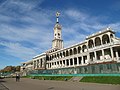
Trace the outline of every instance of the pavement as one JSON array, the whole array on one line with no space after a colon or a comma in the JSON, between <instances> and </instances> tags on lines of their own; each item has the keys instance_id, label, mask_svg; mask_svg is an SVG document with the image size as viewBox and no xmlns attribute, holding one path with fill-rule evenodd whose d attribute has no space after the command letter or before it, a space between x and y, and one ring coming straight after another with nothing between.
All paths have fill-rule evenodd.
<instances>
[{"instance_id":1,"label":"pavement","mask_svg":"<svg viewBox=\"0 0 120 90\"><path fill-rule=\"evenodd\" d=\"M5 80L0 79L0 90L10 90L5 86L3 86L5 85L1 83L6 81L3 81Z\"/></svg>"},{"instance_id":2,"label":"pavement","mask_svg":"<svg viewBox=\"0 0 120 90\"><path fill-rule=\"evenodd\" d=\"M6 80L5 78L3 82L0 83L3 85L7 88L9 89L7 90L120 90L120 85L102 84L90 83L88 83L74 82L64 81L60 81L44 80L40 80L25 78L21 78L20 82L16 82L15 79L16 78L6 78ZM6 89L1 89L1 85L0 87L0 90L4 90Z\"/></svg>"}]
</instances>

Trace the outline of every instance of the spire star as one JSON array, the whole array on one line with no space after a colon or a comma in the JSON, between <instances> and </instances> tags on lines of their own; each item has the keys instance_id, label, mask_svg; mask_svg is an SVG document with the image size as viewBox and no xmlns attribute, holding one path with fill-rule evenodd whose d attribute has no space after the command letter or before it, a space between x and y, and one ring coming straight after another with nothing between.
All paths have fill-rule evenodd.
<instances>
[{"instance_id":1,"label":"spire star","mask_svg":"<svg viewBox=\"0 0 120 90\"><path fill-rule=\"evenodd\" d=\"M59 17L60 15L60 13L58 12L56 12L56 17Z\"/></svg>"}]
</instances>

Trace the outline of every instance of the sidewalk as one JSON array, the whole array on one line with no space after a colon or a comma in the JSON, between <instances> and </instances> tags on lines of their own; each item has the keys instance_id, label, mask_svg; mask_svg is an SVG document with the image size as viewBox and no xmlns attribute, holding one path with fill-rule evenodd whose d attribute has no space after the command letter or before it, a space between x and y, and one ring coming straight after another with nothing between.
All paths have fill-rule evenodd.
<instances>
[{"instance_id":1,"label":"sidewalk","mask_svg":"<svg viewBox=\"0 0 120 90\"><path fill-rule=\"evenodd\" d=\"M9 90L9 89L1 83L4 82L4 80L0 79L0 90Z\"/></svg>"},{"instance_id":2,"label":"sidewalk","mask_svg":"<svg viewBox=\"0 0 120 90\"><path fill-rule=\"evenodd\" d=\"M24 79L26 78L21 79L21 80L20 82L16 82L14 78L9 78L4 80L6 81L4 82L2 82L5 86L9 88L9 90L120 90L120 85L115 85L103 84L87 83L74 82L62 81L55 81L43 80L27 79L28 78Z\"/></svg>"}]
</instances>

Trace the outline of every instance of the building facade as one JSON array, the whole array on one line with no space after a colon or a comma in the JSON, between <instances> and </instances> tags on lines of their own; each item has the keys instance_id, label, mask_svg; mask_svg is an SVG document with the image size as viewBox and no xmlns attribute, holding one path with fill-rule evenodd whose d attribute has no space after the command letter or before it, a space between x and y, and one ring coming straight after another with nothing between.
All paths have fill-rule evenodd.
<instances>
[{"instance_id":1,"label":"building facade","mask_svg":"<svg viewBox=\"0 0 120 90\"><path fill-rule=\"evenodd\" d=\"M59 23L59 13L57 13L56 16L57 20L55 25L54 28L54 38L52 42L52 49L49 50L41 54L34 57L33 58L30 62L26 62L22 63L22 71L24 67L24 70L28 69L28 67L32 70L52 70L57 69L72 68L86 66L90 65L94 65L106 63L120 63L120 38L118 38L115 36L115 32L109 27L105 29L91 35L86 37L84 41L66 48L63 47L62 32L62 27Z\"/></svg>"}]
</instances>

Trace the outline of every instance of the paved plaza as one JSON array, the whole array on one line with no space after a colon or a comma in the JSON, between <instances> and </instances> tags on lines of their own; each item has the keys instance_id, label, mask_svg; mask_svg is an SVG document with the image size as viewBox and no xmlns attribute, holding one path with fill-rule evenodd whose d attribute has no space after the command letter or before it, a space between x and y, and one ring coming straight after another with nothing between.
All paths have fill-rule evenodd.
<instances>
[{"instance_id":1,"label":"paved plaza","mask_svg":"<svg viewBox=\"0 0 120 90\"><path fill-rule=\"evenodd\" d=\"M20 82L16 82L15 79L16 78L7 78L9 79L4 79L4 81L0 82L0 90L120 90L120 85L117 85L103 84L87 83L74 82L66 81L56 81L42 80L38 80L32 79L22 78ZM4 84L4 88L3 86Z\"/></svg>"}]
</instances>

